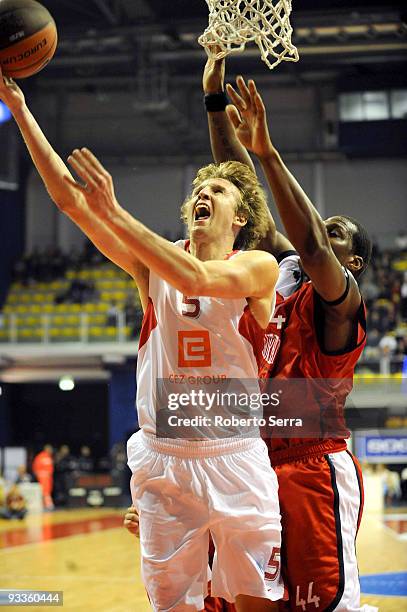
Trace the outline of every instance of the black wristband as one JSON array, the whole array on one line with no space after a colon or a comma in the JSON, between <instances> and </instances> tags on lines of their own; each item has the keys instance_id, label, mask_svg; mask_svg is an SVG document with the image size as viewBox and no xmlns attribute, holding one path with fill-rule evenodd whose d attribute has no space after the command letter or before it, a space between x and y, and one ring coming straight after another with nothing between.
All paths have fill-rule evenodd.
<instances>
[{"instance_id":1,"label":"black wristband","mask_svg":"<svg viewBox=\"0 0 407 612\"><path fill-rule=\"evenodd\" d=\"M204 97L204 101L205 107L207 112L218 112L225 111L227 105L230 103L228 97L224 91L220 93L212 94L206 94Z\"/></svg>"}]
</instances>

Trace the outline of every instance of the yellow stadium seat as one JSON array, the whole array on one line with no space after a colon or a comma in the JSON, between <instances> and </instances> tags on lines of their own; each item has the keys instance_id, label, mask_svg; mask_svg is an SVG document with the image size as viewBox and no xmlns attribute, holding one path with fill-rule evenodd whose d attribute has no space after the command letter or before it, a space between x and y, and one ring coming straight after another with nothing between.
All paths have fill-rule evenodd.
<instances>
[{"instance_id":1,"label":"yellow stadium seat","mask_svg":"<svg viewBox=\"0 0 407 612\"><path fill-rule=\"evenodd\" d=\"M29 316L25 318L25 324L28 326L32 326L41 324L41 318L37 316L38 317L31 316Z\"/></svg>"},{"instance_id":2,"label":"yellow stadium seat","mask_svg":"<svg viewBox=\"0 0 407 612\"><path fill-rule=\"evenodd\" d=\"M86 303L88 304L84 304L83 307L84 312L91 313L95 312L97 310L97 306L93 303Z\"/></svg>"},{"instance_id":3,"label":"yellow stadium seat","mask_svg":"<svg viewBox=\"0 0 407 612\"><path fill-rule=\"evenodd\" d=\"M67 315L66 318L66 323L70 325L79 325L80 321L80 317L77 315Z\"/></svg>"},{"instance_id":4,"label":"yellow stadium seat","mask_svg":"<svg viewBox=\"0 0 407 612\"><path fill-rule=\"evenodd\" d=\"M67 327L62 329L62 335L67 338L71 338L79 336L78 335L78 329L69 327Z\"/></svg>"},{"instance_id":5,"label":"yellow stadium seat","mask_svg":"<svg viewBox=\"0 0 407 612\"><path fill-rule=\"evenodd\" d=\"M55 305L53 304L44 304L42 307L42 311L47 314L52 314L54 311L55 313Z\"/></svg>"},{"instance_id":6,"label":"yellow stadium seat","mask_svg":"<svg viewBox=\"0 0 407 612\"><path fill-rule=\"evenodd\" d=\"M89 331L90 336L94 337L98 337L102 336L102 328L100 327L91 327Z\"/></svg>"}]
</instances>

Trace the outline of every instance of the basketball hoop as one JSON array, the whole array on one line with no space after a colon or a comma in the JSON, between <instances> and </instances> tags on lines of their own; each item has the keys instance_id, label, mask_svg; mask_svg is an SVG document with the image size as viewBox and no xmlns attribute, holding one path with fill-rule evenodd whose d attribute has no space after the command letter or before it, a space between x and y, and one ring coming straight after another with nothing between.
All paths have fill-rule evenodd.
<instances>
[{"instance_id":1,"label":"basketball hoop","mask_svg":"<svg viewBox=\"0 0 407 612\"><path fill-rule=\"evenodd\" d=\"M292 0L206 0L209 8L209 24L204 33L198 38L198 42L204 47L209 57L220 59L231 53L243 51L247 43L255 42L259 48L262 59L271 70L282 61L298 61L299 57L297 48L291 42L292 29L289 19L292 8Z\"/></svg>"}]
</instances>

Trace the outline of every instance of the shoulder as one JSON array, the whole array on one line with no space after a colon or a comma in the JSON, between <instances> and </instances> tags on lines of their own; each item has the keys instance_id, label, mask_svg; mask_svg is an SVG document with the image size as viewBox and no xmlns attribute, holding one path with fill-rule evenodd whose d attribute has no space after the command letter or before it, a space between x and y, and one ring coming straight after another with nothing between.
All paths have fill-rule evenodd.
<instances>
[{"instance_id":1,"label":"shoulder","mask_svg":"<svg viewBox=\"0 0 407 612\"><path fill-rule=\"evenodd\" d=\"M267 252L260 250L251 250L249 251L243 251L239 252L240 258L239 256L240 261L246 261L258 265L272 266L277 268L278 264L276 258L271 254Z\"/></svg>"},{"instance_id":2,"label":"shoulder","mask_svg":"<svg viewBox=\"0 0 407 612\"><path fill-rule=\"evenodd\" d=\"M305 280L305 276L300 263L300 257L296 251L291 250L281 253L277 258L280 273L277 285L277 291L285 298L290 296L301 288Z\"/></svg>"}]
</instances>

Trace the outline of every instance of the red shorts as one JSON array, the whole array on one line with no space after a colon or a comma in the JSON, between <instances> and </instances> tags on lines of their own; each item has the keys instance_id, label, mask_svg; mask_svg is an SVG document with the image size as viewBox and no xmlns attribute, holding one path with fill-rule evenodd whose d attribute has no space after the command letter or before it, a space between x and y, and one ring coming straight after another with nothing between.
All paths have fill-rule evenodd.
<instances>
[{"instance_id":1,"label":"red shorts","mask_svg":"<svg viewBox=\"0 0 407 612\"><path fill-rule=\"evenodd\" d=\"M355 458L346 450L324 455L312 456L274 466L279 482L279 495L282 520L282 567L284 582L289 595L288 603L281 602L280 609L299 612L328 611L351 609L357 611L360 607L360 591L355 548L355 540L363 508L363 491L361 470Z\"/></svg>"}]
</instances>

